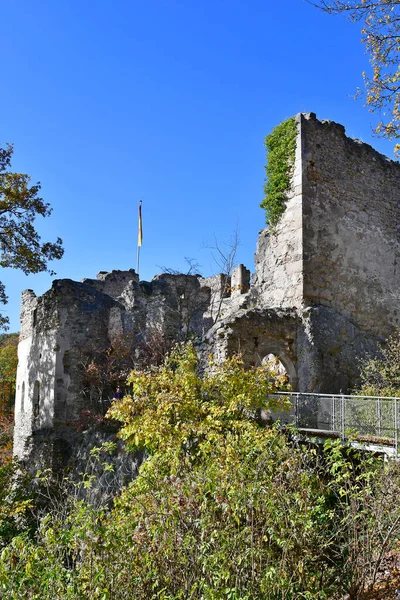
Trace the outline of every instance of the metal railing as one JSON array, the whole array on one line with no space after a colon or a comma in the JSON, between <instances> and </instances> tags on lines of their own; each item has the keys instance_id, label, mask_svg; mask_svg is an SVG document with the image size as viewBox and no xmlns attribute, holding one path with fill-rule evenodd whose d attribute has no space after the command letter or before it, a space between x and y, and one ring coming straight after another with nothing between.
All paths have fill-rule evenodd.
<instances>
[{"instance_id":1,"label":"metal railing","mask_svg":"<svg viewBox=\"0 0 400 600\"><path fill-rule=\"evenodd\" d=\"M290 398L290 410L272 414L272 418L278 418L283 424L291 424L300 430L328 433L345 439L351 436L363 442L378 445L391 446L397 455L399 451L400 397L391 397L363 396L288 392L274 394L274 398Z\"/></svg>"}]
</instances>

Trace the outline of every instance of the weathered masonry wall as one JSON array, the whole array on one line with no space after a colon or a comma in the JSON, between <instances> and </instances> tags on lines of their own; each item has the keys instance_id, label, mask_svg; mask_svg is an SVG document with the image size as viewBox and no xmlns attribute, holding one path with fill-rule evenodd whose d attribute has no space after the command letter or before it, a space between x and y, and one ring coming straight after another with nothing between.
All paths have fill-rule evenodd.
<instances>
[{"instance_id":1,"label":"weathered masonry wall","mask_svg":"<svg viewBox=\"0 0 400 600\"><path fill-rule=\"evenodd\" d=\"M358 359L375 351L378 341L384 340L399 326L400 296L400 276L398 268L400 256L400 165L379 154L369 146L347 137L343 126L327 121L320 121L312 113L297 115L298 130L294 171L285 211L273 234L267 228L260 233L255 257L256 272L248 299L248 313L242 317L244 328L234 314L220 325L221 342L217 346L219 354L225 338L225 350L231 345L230 337L247 356L255 355L255 338L259 349L263 347L262 339L269 340L276 330L281 309L296 311L300 320L292 347L292 355L299 389L304 391L345 392L356 385L358 376ZM260 336L245 335L251 331L251 311L256 308L265 312L268 329ZM275 320L270 321L271 309L275 311Z\"/></svg>"},{"instance_id":2,"label":"weathered masonry wall","mask_svg":"<svg viewBox=\"0 0 400 600\"><path fill-rule=\"evenodd\" d=\"M276 227L276 231L272 235L268 228L261 231L258 239L255 260L256 273L254 279L253 291L257 291L257 302L262 305L268 307L290 308L302 305L303 295L303 227L302 182L303 161L302 152L302 139L299 127L296 143L295 163L291 189L288 194L286 209ZM296 117L298 124L300 117Z\"/></svg>"},{"instance_id":3,"label":"weathered masonry wall","mask_svg":"<svg viewBox=\"0 0 400 600\"><path fill-rule=\"evenodd\" d=\"M400 309L400 165L378 153L368 145L347 137L343 126L327 121L318 121L313 113L300 116L303 174L302 189L303 211L303 251L304 301L306 305L325 305L356 322L361 330L386 338L399 323Z\"/></svg>"},{"instance_id":4,"label":"weathered masonry wall","mask_svg":"<svg viewBox=\"0 0 400 600\"><path fill-rule=\"evenodd\" d=\"M273 234L266 228L260 233L255 257L256 271L253 287L259 305L283 308L315 306L326 306L355 322L362 331L386 338L400 322L400 165L380 154L368 145L347 137L343 126L329 121L320 121L311 113L297 115L298 129L295 166L286 209Z\"/></svg>"},{"instance_id":5,"label":"weathered masonry wall","mask_svg":"<svg viewBox=\"0 0 400 600\"><path fill-rule=\"evenodd\" d=\"M231 282L219 277L204 279L198 276L164 274L157 276L150 282L140 282L134 270L102 272L95 279L85 279L82 283L66 279L55 281L51 289L39 298L30 290L23 292L22 303L15 419L14 453L21 458L32 453L32 446L40 442L41 446L55 428L63 445L69 437L61 429L75 430L84 410L93 410L92 397L85 388L84 365L89 364L93 356L106 353L113 343L123 339L135 357L138 348L149 340L160 343L164 340L183 340L193 335L201 336L211 325L215 317L216 309L224 299ZM235 275L239 294L249 284L246 271L242 265ZM56 447L58 438L53 435L52 446Z\"/></svg>"},{"instance_id":6,"label":"weathered masonry wall","mask_svg":"<svg viewBox=\"0 0 400 600\"><path fill-rule=\"evenodd\" d=\"M54 316L44 322L43 318L46 313L46 302L39 302L39 300L31 290L23 292L23 301L21 315L21 321L20 342L18 348L17 386L15 404L15 429L17 433L14 437L14 453L20 457L25 450L25 442L35 429L47 429L52 427L54 423L54 409L56 401L55 393L56 379L56 368L57 356L55 351L57 334ZM46 327L37 324L46 322Z\"/></svg>"}]
</instances>

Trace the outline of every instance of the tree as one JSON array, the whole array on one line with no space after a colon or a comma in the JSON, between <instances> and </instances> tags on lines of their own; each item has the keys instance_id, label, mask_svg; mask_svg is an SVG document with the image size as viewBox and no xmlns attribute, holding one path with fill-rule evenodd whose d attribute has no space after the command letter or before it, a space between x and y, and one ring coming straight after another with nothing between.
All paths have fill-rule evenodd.
<instances>
[{"instance_id":1,"label":"tree","mask_svg":"<svg viewBox=\"0 0 400 600\"><path fill-rule=\"evenodd\" d=\"M361 369L360 368L361 387L359 393L363 395L371 395L395 397L400 395L400 331L396 334L389 338L385 344L379 347L377 355L372 357L368 357L360 363Z\"/></svg>"},{"instance_id":2,"label":"tree","mask_svg":"<svg viewBox=\"0 0 400 600\"><path fill-rule=\"evenodd\" d=\"M375 129L376 133L391 140L400 138L400 70L399 63L400 41L400 0L319 0L311 4L330 14L346 14L350 20L363 22L362 31L362 39L372 67L372 76L364 72L363 77L366 90L366 104L370 111L379 113L380 120ZM400 155L400 144L396 143L394 151L396 155Z\"/></svg>"},{"instance_id":3,"label":"tree","mask_svg":"<svg viewBox=\"0 0 400 600\"><path fill-rule=\"evenodd\" d=\"M17 349L19 336L16 332L11 334L0 334L0 466L11 460L12 456L13 432L13 416L17 368L18 360Z\"/></svg>"},{"instance_id":4,"label":"tree","mask_svg":"<svg viewBox=\"0 0 400 600\"><path fill-rule=\"evenodd\" d=\"M255 410L279 399L266 397L276 389L261 368L245 369L237 355L199 378L193 345L177 345L162 366L131 373L130 381L135 395L114 402L113 417L123 423L121 435L132 448L144 447L147 452L138 474L114 499L96 494L96 487L113 478L113 463L121 470L114 443L91 449L89 462L79 480L70 476L55 481L47 472L39 473L29 488L19 467L11 463L0 469L0 593L7 599L76 600L80 599L146 600L307 600L387 598L391 595L384 579L400 535L399 464L342 444L342 440L327 440L324 445L304 439L291 429L263 426L255 417ZM112 463L107 458L107 452L113 455Z\"/></svg>"},{"instance_id":5,"label":"tree","mask_svg":"<svg viewBox=\"0 0 400 600\"><path fill-rule=\"evenodd\" d=\"M211 254L214 261L218 268L221 278L220 284L216 283L211 290L211 304L210 308L214 325L221 316L224 300L229 294L231 276L235 265L237 250L240 243L238 228L237 225L228 242L220 243L214 234L214 242L204 247L211 249Z\"/></svg>"},{"instance_id":6,"label":"tree","mask_svg":"<svg viewBox=\"0 0 400 600\"><path fill-rule=\"evenodd\" d=\"M16 380L16 375L18 360L17 350L19 339L19 333L12 333L10 334L0 334L0 380Z\"/></svg>"},{"instance_id":7,"label":"tree","mask_svg":"<svg viewBox=\"0 0 400 600\"><path fill-rule=\"evenodd\" d=\"M279 375L267 377L263 367L246 369L240 356L230 358L220 365L211 364L212 370L201 377L198 371L199 362L193 344L177 344L166 359L163 365L144 370L133 370L127 382L132 386L132 396L127 395L121 400L115 400L108 412L108 416L123 423L119 435L127 444L128 448L145 449L151 452L166 451L200 454L219 441L224 434L245 433L246 427L257 427L256 416L261 409L279 410L290 407L284 400L269 396L278 390L280 382Z\"/></svg>"},{"instance_id":8,"label":"tree","mask_svg":"<svg viewBox=\"0 0 400 600\"><path fill-rule=\"evenodd\" d=\"M57 238L56 242L41 242L41 238L34 226L35 217L39 215L45 217L49 216L52 211L49 205L38 195L41 188L40 183L30 185L31 178L25 174L10 172L13 145L7 144L5 148L0 147L0 267L20 269L26 274L35 273L46 271L53 275L53 270L48 268L48 262L55 259L60 259L64 252L61 239ZM4 285L0 281L0 303L8 303ZM0 315L0 327L7 326L8 318Z\"/></svg>"}]
</instances>

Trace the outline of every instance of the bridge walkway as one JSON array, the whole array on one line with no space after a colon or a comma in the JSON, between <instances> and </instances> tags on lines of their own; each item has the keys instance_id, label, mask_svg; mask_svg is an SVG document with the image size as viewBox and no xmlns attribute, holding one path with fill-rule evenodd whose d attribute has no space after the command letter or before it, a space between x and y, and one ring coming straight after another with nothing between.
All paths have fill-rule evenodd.
<instances>
[{"instance_id":1,"label":"bridge walkway","mask_svg":"<svg viewBox=\"0 0 400 600\"><path fill-rule=\"evenodd\" d=\"M382 452L389 456L399 457L400 397L361 396L337 394L325 394L294 392L281 392L272 396L276 398L286 398L290 400L290 409L286 411L274 412L267 411L266 417L275 420L279 419L281 423L295 426L302 433L311 437L339 437L344 441L351 438L356 445L360 444L372 451Z\"/></svg>"}]
</instances>

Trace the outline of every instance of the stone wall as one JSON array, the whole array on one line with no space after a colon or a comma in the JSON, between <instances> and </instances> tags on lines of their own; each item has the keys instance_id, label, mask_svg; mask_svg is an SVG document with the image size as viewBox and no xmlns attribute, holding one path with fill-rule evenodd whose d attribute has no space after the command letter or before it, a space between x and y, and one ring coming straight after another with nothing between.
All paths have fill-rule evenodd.
<instances>
[{"instance_id":1,"label":"stone wall","mask_svg":"<svg viewBox=\"0 0 400 600\"><path fill-rule=\"evenodd\" d=\"M400 271L398 267L400 256L400 165L378 153L370 146L347 137L343 126L327 121L318 121L314 114L301 115L301 132L303 175L302 187L303 209L303 244L304 300L306 305L321 305L329 307L352 320L363 331L386 337L399 325L400 312Z\"/></svg>"},{"instance_id":2,"label":"stone wall","mask_svg":"<svg viewBox=\"0 0 400 600\"><path fill-rule=\"evenodd\" d=\"M17 382L15 404L15 422L14 453L19 456L23 455L25 442L35 429L51 428L54 423L54 417L57 355L56 349L57 343L57 315L52 309L48 315L48 302L36 297L30 289L23 293L22 304L20 342L18 348Z\"/></svg>"},{"instance_id":3,"label":"stone wall","mask_svg":"<svg viewBox=\"0 0 400 600\"><path fill-rule=\"evenodd\" d=\"M273 234L267 228L260 233L255 257L256 272L250 297L258 308L269 309L294 308L304 324L298 331L297 378L301 391L346 392L358 383L358 359L375 351L378 342L384 340L399 327L400 293L400 273L397 266L400 258L400 165L379 154L368 145L347 137L343 126L327 121L320 121L312 113L297 115L298 130L295 166L286 209Z\"/></svg>"},{"instance_id":4,"label":"stone wall","mask_svg":"<svg viewBox=\"0 0 400 600\"><path fill-rule=\"evenodd\" d=\"M83 370L92 358L102 354L122 339L139 363L143 358L140 350L147 342L156 344L165 339L166 347L174 340L182 341L194 336L201 336L213 323L212 305L222 298L218 277L205 280L199 276L164 274L157 276L150 282L140 282L135 272L131 270L101 273L94 279L86 279L79 283L68 279L55 281L49 291L39 298L30 290L25 291L22 298L21 327L17 381L14 452L21 458L32 453L35 439L43 441L43 433L58 428L76 429L82 417L82 411L94 408L93 400L85 388ZM112 395L111 385L100 393L102 407Z\"/></svg>"}]
</instances>

